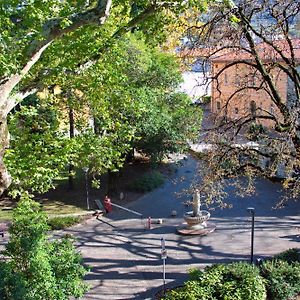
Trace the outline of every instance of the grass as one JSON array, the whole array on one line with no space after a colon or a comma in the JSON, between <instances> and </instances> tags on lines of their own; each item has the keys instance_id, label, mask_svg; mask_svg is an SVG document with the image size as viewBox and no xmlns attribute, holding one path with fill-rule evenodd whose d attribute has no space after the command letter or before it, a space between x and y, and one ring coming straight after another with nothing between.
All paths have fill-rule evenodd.
<instances>
[{"instance_id":1,"label":"grass","mask_svg":"<svg viewBox=\"0 0 300 300\"><path fill-rule=\"evenodd\" d=\"M58 230L70 227L81 222L83 219L82 217L78 216L64 216L66 217L59 216L61 217L57 217L49 218L48 223L49 226L51 230Z\"/></svg>"},{"instance_id":2,"label":"grass","mask_svg":"<svg viewBox=\"0 0 300 300\"><path fill-rule=\"evenodd\" d=\"M11 220L12 216L12 209L8 210L0 210L0 222L3 221Z\"/></svg>"},{"instance_id":3,"label":"grass","mask_svg":"<svg viewBox=\"0 0 300 300\"><path fill-rule=\"evenodd\" d=\"M44 210L49 216L56 215L60 215L78 213L82 213L86 211L86 210L80 207L75 205L67 204L61 201L51 201L47 200L42 203L42 205Z\"/></svg>"},{"instance_id":4,"label":"grass","mask_svg":"<svg viewBox=\"0 0 300 300\"><path fill-rule=\"evenodd\" d=\"M86 212L86 210L82 208L75 205L67 204L61 201L44 200L42 201L42 206L44 210L50 218L59 215L77 214ZM10 221L12 219L13 209L14 208L16 203L15 201L11 201L10 206L6 205L5 207L1 206L0 207L0 222L6 221Z\"/></svg>"},{"instance_id":5,"label":"grass","mask_svg":"<svg viewBox=\"0 0 300 300\"><path fill-rule=\"evenodd\" d=\"M85 177L80 169L77 175L74 179L74 188L70 191L68 184L68 180L67 173L56 182L56 188L45 194L36 196L36 200L42 204L43 208L50 218L56 216L61 215L78 214L86 212L86 196ZM151 172L151 166L148 160L142 157L137 157L134 161L126 165L118 178L116 194L111 197L112 201L122 204L138 199L144 193L162 184L165 178L156 171ZM107 193L108 181L107 175L103 175L100 179L101 183L100 189L91 188L91 178L89 178L89 191L90 205L91 209L97 209L94 199L103 199ZM12 211L16 204L16 201L5 198L1 198L0 203L0 222L12 220ZM161 165L162 173L168 176L174 173L174 165L167 162ZM119 196L121 191L125 196L122 200ZM133 183L133 188L129 186Z\"/></svg>"}]
</instances>

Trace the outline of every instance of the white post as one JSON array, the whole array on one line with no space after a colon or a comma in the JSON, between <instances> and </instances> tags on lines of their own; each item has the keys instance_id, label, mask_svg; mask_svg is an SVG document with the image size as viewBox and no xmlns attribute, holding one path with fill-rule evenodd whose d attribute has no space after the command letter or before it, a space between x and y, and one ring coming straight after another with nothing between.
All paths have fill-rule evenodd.
<instances>
[{"instance_id":1,"label":"white post","mask_svg":"<svg viewBox=\"0 0 300 300\"><path fill-rule=\"evenodd\" d=\"M166 269L165 271L166 266L167 250L165 248L165 240L163 236L161 239L161 255L163 262L163 293L165 296L166 288L165 290L166 278L165 273Z\"/></svg>"}]
</instances>

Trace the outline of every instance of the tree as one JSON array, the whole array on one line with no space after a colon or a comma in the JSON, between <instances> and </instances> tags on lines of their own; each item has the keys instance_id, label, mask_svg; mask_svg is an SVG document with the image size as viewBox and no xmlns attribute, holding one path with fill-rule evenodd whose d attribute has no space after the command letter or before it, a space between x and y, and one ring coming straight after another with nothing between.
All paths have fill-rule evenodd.
<instances>
[{"instance_id":1,"label":"tree","mask_svg":"<svg viewBox=\"0 0 300 300\"><path fill-rule=\"evenodd\" d=\"M59 240L49 240L47 233L48 228L46 215L41 209L39 204L28 198L24 198L18 204L13 216L13 222L9 230L10 234L10 239L3 254L6 259L0 262L0 272L1 276L0 289L0 297L4 300L8 299L23 300L40 300L44 299L55 300L67 300L70 296L81 297L88 287L81 281L87 270L82 265L82 257L76 250L70 237L64 237Z\"/></svg>"},{"instance_id":2,"label":"tree","mask_svg":"<svg viewBox=\"0 0 300 300\"><path fill-rule=\"evenodd\" d=\"M205 16L208 21L200 27L197 36L194 30L191 36L189 47L201 49L203 62L212 64L214 69L207 79L212 80L213 100L219 95L219 103L212 101L212 108L216 115L215 124L207 140L212 146L205 159L206 163L202 182L199 188L209 195L208 201L222 201L224 196L224 185L234 182L225 180L229 175L237 178L241 175L247 175L248 181L234 181L241 192L253 192L253 180L255 176L276 177L281 169L284 174L283 186L289 190L291 196L295 198L299 195L300 180L299 173L300 158L299 113L300 104L299 45L295 30L300 11L299 1L292 0L288 1L267 0L263 1L241 1L231 2L226 6L220 7L216 10L212 7L209 13ZM228 86L235 87L229 90ZM253 145L254 140L259 142ZM239 134L243 136L242 141Z\"/></svg>"},{"instance_id":3,"label":"tree","mask_svg":"<svg viewBox=\"0 0 300 300\"><path fill-rule=\"evenodd\" d=\"M108 105L111 119L132 129L132 138L127 140L132 148L142 152L156 161L171 152L177 152L187 147L187 139L193 140L197 135L201 117L200 110L192 106L189 98L177 90L182 78L178 62L172 55L162 52L156 47L150 47L145 44L143 35L137 34L121 40L106 55L106 63L102 61L101 66L107 70L113 67L115 76L113 81L111 72L106 74L109 78L102 80L97 77L101 91L95 91L102 100L95 103L93 109L98 120L99 128L103 127L103 107ZM117 63L119 67L110 64L113 57L118 57ZM104 76L104 70L99 72ZM110 92L113 86L114 94Z\"/></svg>"},{"instance_id":4,"label":"tree","mask_svg":"<svg viewBox=\"0 0 300 300\"><path fill-rule=\"evenodd\" d=\"M190 7L195 6L203 10L203 2L191 0L187 1L166 1L162 2L150 1L135 1L134 5L129 1L122 0L116 1L112 4L112 0L84 1L74 2L53 0L42 3L38 1L15 1L5 0L2 4L0 9L1 21L0 25L1 31L1 38L0 45L1 49L0 82L0 195L9 185L11 180L3 162L3 156L9 142L6 118L13 107L30 93L38 88L40 80L50 73L75 72L88 67L100 58L114 39L132 30L142 30L150 36L160 39L166 22L164 17L168 10L174 12L174 17ZM66 63L60 64L60 68L56 69L50 66L60 62L63 56ZM115 32L111 32L108 27L104 28L108 20ZM95 47L90 47L86 53L82 49L87 50L86 46L91 45L93 39ZM97 49L97 40L105 39ZM113 19L108 19L109 12L113 15ZM73 55L69 52L65 52L71 48ZM168 22L174 19L169 17Z\"/></svg>"},{"instance_id":5,"label":"tree","mask_svg":"<svg viewBox=\"0 0 300 300\"><path fill-rule=\"evenodd\" d=\"M32 95L24 100L22 106L17 107L14 112L9 115L9 127L11 134L11 147L6 152L5 158L5 163L13 179L13 183L10 188L10 193L14 198L18 197L25 191L42 193L48 191L54 185L53 178L59 178L69 160L72 142L71 144L64 131L60 129L60 112L55 100L45 99L39 99L36 95Z\"/></svg>"},{"instance_id":6,"label":"tree","mask_svg":"<svg viewBox=\"0 0 300 300\"><path fill-rule=\"evenodd\" d=\"M82 74L66 74L59 76L47 76L47 84L42 91L23 100L9 117L9 128L12 135L11 146L6 152L5 162L14 181L9 190L11 195L18 196L25 191L43 193L54 187L55 180L65 173L65 167L69 162L77 169L88 166L95 183L96 177L112 170L113 174L121 168L129 151L133 148L150 156L155 163L168 153L186 149L188 140L194 139L197 135L201 117L199 109L192 105L189 98L176 90L182 79L178 63L173 55L162 52L158 47L146 46L144 34L136 32L118 40L106 51L106 55ZM72 123L73 137L69 140L69 121L70 107L72 111ZM93 118L94 128L90 126Z\"/></svg>"}]
</instances>

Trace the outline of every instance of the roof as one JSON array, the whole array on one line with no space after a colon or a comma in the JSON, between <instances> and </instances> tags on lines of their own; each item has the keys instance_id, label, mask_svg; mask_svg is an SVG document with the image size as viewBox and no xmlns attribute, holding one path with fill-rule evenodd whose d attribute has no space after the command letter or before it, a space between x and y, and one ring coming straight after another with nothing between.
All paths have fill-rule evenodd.
<instances>
[{"instance_id":1,"label":"roof","mask_svg":"<svg viewBox=\"0 0 300 300\"><path fill-rule=\"evenodd\" d=\"M300 39L292 39L291 41L292 47L288 44L287 40L276 40L270 45L266 43L259 43L255 45L256 50L259 56L259 58L265 61L283 61L283 59L279 53L280 50L285 58L291 59L291 54L293 51L296 60L300 61ZM209 59L213 62L227 62L239 60L254 60L253 54L246 50L237 49L237 50L229 52L225 54L221 53L220 55L214 55ZM273 48L277 47L278 51Z\"/></svg>"},{"instance_id":2,"label":"roof","mask_svg":"<svg viewBox=\"0 0 300 300\"><path fill-rule=\"evenodd\" d=\"M203 48L186 49L180 52L179 56L183 58L187 57L200 58L209 58L213 62L228 62L238 60L254 60L253 54L249 53L246 49L241 49L237 47L234 51L233 48L229 48L225 46L224 48L211 47ZM272 46L264 42L262 43L258 43L255 47L261 59L265 61L279 61L283 59L278 52L274 50ZM283 54L286 58L291 58L291 49L286 39L280 39L272 42L272 44L278 48ZM300 61L300 39L291 39L295 59Z\"/></svg>"}]
</instances>

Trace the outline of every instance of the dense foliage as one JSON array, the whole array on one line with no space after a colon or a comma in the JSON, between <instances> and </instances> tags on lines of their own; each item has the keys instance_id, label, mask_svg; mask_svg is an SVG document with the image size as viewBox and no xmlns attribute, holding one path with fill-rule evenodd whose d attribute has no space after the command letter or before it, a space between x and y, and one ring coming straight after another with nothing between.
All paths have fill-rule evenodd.
<instances>
[{"instance_id":1,"label":"dense foliage","mask_svg":"<svg viewBox=\"0 0 300 300\"><path fill-rule=\"evenodd\" d=\"M203 271L197 270L192 270L190 274L191 279L185 283L184 287L170 291L165 298L169 300L182 300L186 299L193 300L201 299L238 300L265 300L266 296L266 289L264 284L264 280L259 274L259 269L252 265L245 263L234 263L232 264L219 264L208 267Z\"/></svg>"},{"instance_id":2,"label":"dense foliage","mask_svg":"<svg viewBox=\"0 0 300 300\"><path fill-rule=\"evenodd\" d=\"M266 279L267 284L266 284L268 295L270 299L275 300L290 299L299 293L300 293L300 263L298 262L289 263L285 261L274 259L276 260L271 260L264 263L261 268L261 272L262 276Z\"/></svg>"},{"instance_id":3,"label":"dense foliage","mask_svg":"<svg viewBox=\"0 0 300 300\"><path fill-rule=\"evenodd\" d=\"M236 300L249 300L253 299L258 300L265 300L266 298L270 300L284 300L293 299L296 295L300 294L300 254L299 249L290 249L266 260L259 266L252 265L243 262L227 264L218 264L207 267L202 271L198 269L194 269L190 271L190 279L181 287L168 291L164 299L173 300Z\"/></svg>"},{"instance_id":4,"label":"dense foliage","mask_svg":"<svg viewBox=\"0 0 300 300\"><path fill-rule=\"evenodd\" d=\"M61 176L70 162L74 168L89 167L89 172L93 175L100 175L108 171L116 171L121 168L127 153L134 148L150 156L154 162L171 152L181 151L187 147L187 142L197 136L202 111L190 105L190 98L176 90L182 79L176 59L172 55L163 53L156 47L146 46L143 35L139 34L132 35L121 39L108 49L105 56L96 64L85 72L75 75L48 76L44 89L36 95L27 97L9 118L9 128L12 136L10 149L6 152L5 161L13 178L11 194L16 196L24 190L35 192L45 192L54 186L54 180ZM74 136L69 139L70 125L70 111L73 115Z\"/></svg>"},{"instance_id":5,"label":"dense foliage","mask_svg":"<svg viewBox=\"0 0 300 300\"><path fill-rule=\"evenodd\" d=\"M29 199L22 199L13 213L13 222L9 230L10 234L10 239L3 254L5 259L0 262L0 273L1 277L0 286L0 298L4 300L14 299L15 300L67 300L71 296L78 298L86 291L87 287L82 280L86 270L82 265L82 259L80 254L76 250L70 237L64 237L58 240L49 240L47 233L48 228L46 215L42 212L39 204Z\"/></svg>"},{"instance_id":6,"label":"dense foliage","mask_svg":"<svg viewBox=\"0 0 300 300\"><path fill-rule=\"evenodd\" d=\"M38 101L37 97L31 96L27 103L14 113L10 115L11 147L6 153L5 161L12 176L14 183L12 187L12 196L17 196L20 192L24 190L44 192L48 190L50 186L53 186L53 178L58 178L61 170L63 170L68 161L68 151L70 146L63 132L59 131L58 109L52 101Z\"/></svg>"},{"instance_id":7,"label":"dense foliage","mask_svg":"<svg viewBox=\"0 0 300 300\"><path fill-rule=\"evenodd\" d=\"M155 45L165 41L170 29L173 33L182 23L184 12L193 9L203 12L208 2L191 0L185 1L154 1L150 0L132 1L123 0L61 1L57 0L45 1L26 1L2 0L0 8L0 108L0 195L10 185L11 180L3 161L4 154L9 145L9 137L7 127L7 115L30 94L34 93L54 85L63 86L68 98L79 88L74 86L77 76L86 74L89 83L91 72L85 73L85 71L96 65L99 60L105 59L107 52L117 40L132 32L140 32L145 35L145 40L148 44ZM119 149L114 153L114 147L122 144L123 140L114 143L110 140L96 140L94 151L97 146L111 148L112 156L119 154ZM118 68L118 59L116 55L111 61L110 72ZM94 159L104 164L100 154ZM108 84L112 76L106 76L107 72L104 72ZM110 94L114 94L114 86L110 85ZM101 73L94 72L95 76L101 77ZM87 94L87 91L83 88L81 92ZM125 126L124 135L128 134ZM71 84L73 75L75 79ZM110 168L114 167L108 162Z\"/></svg>"},{"instance_id":8,"label":"dense foliage","mask_svg":"<svg viewBox=\"0 0 300 300\"><path fill-rule=\"evenodd\" d=\"M276 255L272 258L266 261L261 265L260 270L261 274L266 280L266 284L268 296L271 299L277 300L286 299L291 299L296 295L300 293L300 252L298 248L293 248L285 251Z\"/></svg>"},{"instance_id":9,"label":"dense foliage","mask_svg":"<svg viewBox=\"0 0 300 300\"><path fill-rule=\"evenodd\" d=\"M163 184L165 179L163 175L159 172L157 171L153 171L150 173L148 173L137 179L129 184L129 187L131 190L143 193L151 191L156 188L157 188Z\"/></svg>"}]
</instances>

